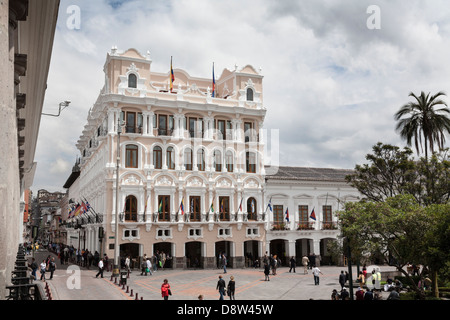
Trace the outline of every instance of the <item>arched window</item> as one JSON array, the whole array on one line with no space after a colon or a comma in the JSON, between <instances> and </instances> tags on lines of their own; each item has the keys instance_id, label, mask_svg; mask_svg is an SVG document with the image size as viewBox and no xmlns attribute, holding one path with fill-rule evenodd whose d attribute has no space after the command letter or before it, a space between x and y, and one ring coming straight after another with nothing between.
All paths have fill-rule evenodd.
<instances>
[{"instance_id":1,"label":"arched window","mask_svg":"<svg viewBox=\"0 0 450 320\"><path fill-rule=\"evenodd\" d=\"M153 160L154 168L157 169L161 169L162 167L162 151L161 147L157 146L155 146L153 150Z\"/></svg>"},{"instance_id":2,"label":"arched window","mask_svg":"<svg viewBox=\"0 0 450 320\"><path fill-rule=\"evenodd\" d=\"M226 160L225 158L226 163L226 167L228 172L233 172L233 162L234 164L233 157L234 159L233 154L231 151L227 151L226 154Z\"/></svg>"},{"instance_id":3,"label":"arched window","mask_svg":"<svg viewBox=\"0 0 450 320\"><path fill-rule=\"evenodd\" d=\"M256 198L250 197L247 201L247 206L248 220L257 220L257 203L255 199Z\"/></svg>"},{"instance_id":4,"label":"arched window","mask_svg":"<svg viewBox=\"0 0 450 320\"><path fill-rule=\"evenodd\" d=\"M138 147L135 145L127 145L126 148L126 160L125 167L128 168L137 168L138 166Z\"/></svg>"},{"instance_id":5,"label":"arched window","mask_svg":"<svg viewBox=\"0 0 450 320\"><path fill-rule=\"evenodd\" d=\"M247 88L247 101L253 101L253 96L254 94L252 89L251 88Z\"/></svg>"},{"instance_id":6,"label":"arched window","mask_svg":"<svg viewBox=\"0 0 450 320\"><path fill-rule=\"evenodd\" d=\"M175 155L173 147L169 147L167 148L166 157L166 161L168 169L175 169Z\"/></svg>"},{"instance_id":7,"label":"arched window","mask_svg":"<svg viewBox=\"0 0 450 320\"><path fill-rule=\"evenodd\" d=\"M221 172L222 170L222 155L220 151L219 150L215 150L214 153L214 163L215 171L217 172Z\"/></svg>"},{"instance_id":8,"label":"arched window","mask_svg":"<svg viewBox=\"0 0 450 320\"><path fill-rule=\"evenodd\" d=\"M192 151L190 148L186 148L184 152L184 162L185 170L192 170L192 164L193 160Z\"/></svg>"},{"instance_id":9,"label":"arched window","mask_svg":"<svg viewBox=\"0 0 450 320\"><path fill-rule=\"evenodd\" d=\"M137 200L135 196L130 195L126 197L125 210L125 221L137 221Z\"/></svg>"},{"instance_id":10,"label":"arched window","mask_svg":"<svg viewBox=\"0 0 450 320\"><path fill-rule=\"evenodd\" d=\"M131 73L130 75L129 73L128 80L128 87L131 88L137 88L137 78L135 74Z\"/></svg>"},{"instance_id":11,"label":"arched window","mask_svg":"<svg viewBox=\"0 0 450 320\"><path fill-rule=\"evenodd\" d=\"M203 171L205 170L205 153L204 149L199 149L197 153L197 166L198 170Z\"/></svg>"}]
</instances>

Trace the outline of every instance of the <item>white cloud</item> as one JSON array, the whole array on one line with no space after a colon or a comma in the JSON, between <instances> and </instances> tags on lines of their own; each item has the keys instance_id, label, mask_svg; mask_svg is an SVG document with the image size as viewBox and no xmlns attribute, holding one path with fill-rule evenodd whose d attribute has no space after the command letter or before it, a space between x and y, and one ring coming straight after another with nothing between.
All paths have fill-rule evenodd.
<instances>
[{"instance_id":1,"label":"white cloud","mask_svg":"<svg viewBox=\"0 0 450 320\"><path fill-rule=\"evenodd\" d=\"M364 157L378 141L400 145L404 144L394 130L395 124L393 116L400 106L409 101L409 92L450 90L450 66L447 62L450 52L450 8L444 0L403 2L359 0L351 1L284 0L280 1L267 0L215 1L204 0L154 1L114 1L110 0L94 1L83 0L75 2L81 9L81 30L69 30L66 26L66 9L74 1L62 0L52 59L44 110L55 109L60 101L71 100L71 105L60 118L42 118L36 157L38 164L35 180L36 188L45 185L49 188L60 189L70 174L71 164L65 172L57 173L65 168L67 163L73 164L78 154L75 145L85 125L88 111L96 100L104 82L103 67L107 51L114 45L123 50L133 47L144 53L149 49L152 59L152 70L167 73L172 55L175 67L184 69L193 76L210 77L213 60L218 76L224 68L248 64L262 68L265 106L268 110L264 127L280 129L280 165L296 165L353 168L356 163L364 163ZM367 6L377 4L381 10L381 30L370 30L366 28ZM51 164L56 166L51 173Z\"/></svg>"}]
</instances>

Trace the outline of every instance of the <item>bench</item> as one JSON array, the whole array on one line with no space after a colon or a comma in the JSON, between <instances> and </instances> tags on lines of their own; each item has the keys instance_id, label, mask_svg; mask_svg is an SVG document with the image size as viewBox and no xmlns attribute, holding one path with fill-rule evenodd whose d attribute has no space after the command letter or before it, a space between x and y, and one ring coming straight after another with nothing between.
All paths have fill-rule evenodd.
<instances>
[{"instance_id":1,"label":"bench","mask_svg":"<svg viewBox=\"0 0 450 320\"><path fill-rule=\"evenodd\" d=\"M26 277L27 275L27 270L15 270L11 271L12 275L16 276L17 277Z\"/></svg>"},{"instance_id":2,"label":"bench","mask_svg":"<svg viewBox=\"0 0 450 320\"><path fill-rule=\"evenodd\" d=\"M28 277L15 277L11 278L11 283L12 281L13 285L25 284L29 284L30 282L30 278Z\"/></svg>"}]
</instances>

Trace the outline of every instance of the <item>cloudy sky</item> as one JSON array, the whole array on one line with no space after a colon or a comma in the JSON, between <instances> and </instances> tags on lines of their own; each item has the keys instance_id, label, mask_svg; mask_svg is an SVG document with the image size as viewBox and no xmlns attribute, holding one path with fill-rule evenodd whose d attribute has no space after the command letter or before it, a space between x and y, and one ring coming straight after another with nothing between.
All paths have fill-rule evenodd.
<instances>
[{"instance_id":1,"label":"cloudy sky","mask_svg":"<svg viewBox=\"0 0 450 320\"><path fill-rule=\"evenodd\" d=\"M60 101L71 100L70 107L64 110L59 118L42 116L35 159L38 163L33 186L34 192L42 188L52 191L61 191L79 153L75 146L86 123L88 110L93 106L104 83L103 67L107 53L114 45L120 50L135 48L143 54L150 50L153 72L168 72L172 55L174 68L184 69L192 76L211 77L211 65L214 60L217 78L223 69L250 64L257 68L262 68L264 92L264 105L267 109L265 128L269 130L279 130L280 144L280 165L319 167L354 168L356 163L365 163L365 156L378 141L404 146L395 130L394 113L409 100L408 93L450 91L450 6L447 1L307 0L157 0L61 0L43 113L57 113ZM379 11L368 10L374 4ZM79 8L79 17L73 7Z\"/></svg>"}]
</instances>

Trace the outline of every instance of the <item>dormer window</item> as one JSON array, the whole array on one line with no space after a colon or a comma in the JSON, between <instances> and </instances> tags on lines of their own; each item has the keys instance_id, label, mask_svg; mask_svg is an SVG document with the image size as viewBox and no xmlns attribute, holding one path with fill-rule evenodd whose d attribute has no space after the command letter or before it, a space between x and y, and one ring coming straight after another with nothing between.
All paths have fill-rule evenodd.
<instances>
[{"instance_id":1,"label":"dormer window","mask_svg":"<svg viewBox=\"0 0 450 320\"><path fill-rule=\"evenodd\" d=\"M254 94L252 89L251 88L247 88L247 101L253 101L253 96Z\"/></svg>"},{"instance_id":2,"label":"dormer window","mask_svg":"<svg viewBox=\"0 0 450 320\"><path fill-rule=\"evenodd\" d=\"M131 88L137 88L137 76L135 74L131 73L130 73L128 77L128 87Z\"/></svg>"}]
</instances>

